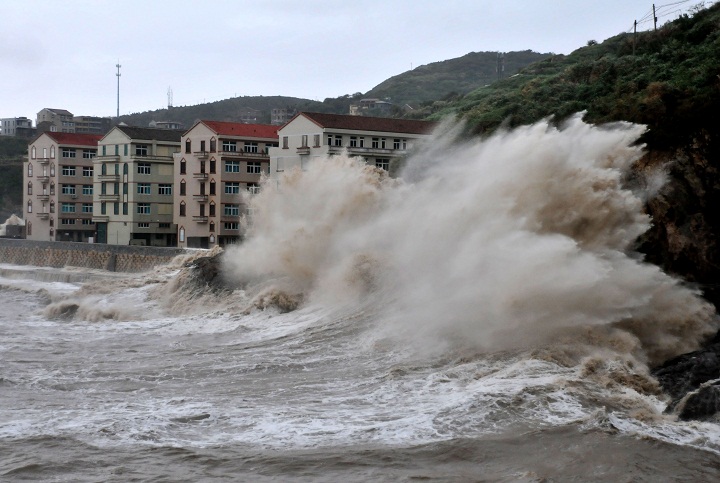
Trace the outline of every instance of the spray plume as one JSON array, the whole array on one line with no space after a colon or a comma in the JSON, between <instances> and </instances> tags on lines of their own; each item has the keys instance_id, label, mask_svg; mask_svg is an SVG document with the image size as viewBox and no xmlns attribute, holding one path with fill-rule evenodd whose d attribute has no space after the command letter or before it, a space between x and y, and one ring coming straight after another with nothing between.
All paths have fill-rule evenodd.
<instances>
[{"instance_id":1,"label":"spray plume","mask_svg":"<svg viewBox=\"0 0 720 483\"><path fill-rule=\"evenodd\" d=\"M694 292L632 252L634 242L651 224L641 205L645 193L634 193L623 187L622 178L643 152L637 142L645 127L627 123L599 126L588 125L578 114L557 128L547 120L479 140L459 142L457 126L445 125L417 154L409 158L398 181L357 158L340 155L312 162L305 171L291 171L281 178L278 190L269 185L251 201L255 214L247 243L228 251L227 273L246 282L273 279L280 289L306 294L306 300L325 303L347 303L370 298L382 306L382 319L389 330L434 341L460 340L486 350L538 344L556 339L560 334L586 327L608 327L626 332L651 363L691 349L714 330L714 310Z\"/></svg>"}]
</instances>

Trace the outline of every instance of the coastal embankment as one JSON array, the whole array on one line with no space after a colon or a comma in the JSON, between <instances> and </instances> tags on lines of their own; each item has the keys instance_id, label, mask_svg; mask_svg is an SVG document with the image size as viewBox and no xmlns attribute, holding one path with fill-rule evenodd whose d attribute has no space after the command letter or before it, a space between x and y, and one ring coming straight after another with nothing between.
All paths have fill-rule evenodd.
<instances>
[{"instance_id":1,"label":"coastal embankment","mask_svg":"<svg viewBox=\"0 0 720 483\"><path fill-rule=\"evenodd\" d=\"M178 248L127 246L66 242L56 242L36 241L21 239L6 239L0 238L0 263L49 267L59 268L64 267L80 267L118 272L143 272L151 269L155 266L168 263L176 256L187 252L186 250Z\"/></svg>"}]
</instances>

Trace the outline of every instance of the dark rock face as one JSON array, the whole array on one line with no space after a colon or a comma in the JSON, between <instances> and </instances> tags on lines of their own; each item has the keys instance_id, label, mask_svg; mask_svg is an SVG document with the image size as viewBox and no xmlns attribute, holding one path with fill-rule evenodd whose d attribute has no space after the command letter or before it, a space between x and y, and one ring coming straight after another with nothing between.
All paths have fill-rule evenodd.
<instances>
[{"instance_id":1,"label":"dark rock face","mask_svg":"<svg viewBox=\"0 0 720 483\"><path fill-rule=\"evenodd\" d=\"M673 399L666 409L667 412L676 412L681 419L710 419L720 410L720 366L720 342L715 342L704 349L686 354L680 356L667 362L653 372L663 388Z\"/></svg>"},{"instance_id":2,"label":"dark rock face","mask_svg":"<svg viewBox=\"0 0 720 483\"><path fill-rule=\"evenodd\" d=\"M200 287L207 287L214 291L231 291L238 287L231 283L223 276L222 267L222 263L224 252L219 253L211 256L198 258L187 264L192 270L191 281Z\"/></svg>"}]
</instances>

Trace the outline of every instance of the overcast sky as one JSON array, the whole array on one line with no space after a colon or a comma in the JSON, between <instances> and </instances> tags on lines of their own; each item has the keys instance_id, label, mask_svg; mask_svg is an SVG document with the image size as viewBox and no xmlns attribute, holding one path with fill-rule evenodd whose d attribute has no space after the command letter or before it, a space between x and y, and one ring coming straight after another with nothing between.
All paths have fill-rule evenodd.
<instances>
[{"instance_id":1,"label":"overcast sky","mask_svg":"<svg viewBox=\"0 0 720 483\"><path fill-rule=\"evenodd\" d=\"M638 29L651 30L651 0L194 0L0 0L0 117L28 117L34 120L38 111L46 107L67 109L76 115L115 116L117 105L116 63L120 62L120 114L166 108L171 86L174 106L190 105L246 95L282 95L320 100L369 90L386 79L424 64L460 57L470 52L527 50L568 54L593 39L599 41L631 29L635 20L646 18ZM693 0L656 1L662 24L701 2Z\"/></svg>"}]
</instances>

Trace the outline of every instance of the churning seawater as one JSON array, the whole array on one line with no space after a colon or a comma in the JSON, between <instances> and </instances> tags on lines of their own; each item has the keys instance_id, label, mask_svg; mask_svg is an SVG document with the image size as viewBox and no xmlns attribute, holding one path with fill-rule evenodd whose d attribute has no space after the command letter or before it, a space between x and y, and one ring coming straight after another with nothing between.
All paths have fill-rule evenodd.
<instances>
[{"instance_id":1,"label":"churning seawater","mask_svg":"<svg viewBox=\"0 0 720 483\"><path fill-rule=\"evenodd\" d=\"M316 162L304 172L289 173L278 189L267 186L252 202L255 208L248 241L224 254L225 276L239 288L219 294L196 284L185 259L142 275L119 275L69 268L58 270L3 266L0 274L0 479L11 481L596 481L708 481L720 479L720 432L716 423L681 422L663 412L666 402L647 366L691 348L716 328L713 310L692 291L632 254L632 242L649 224L640 202L662 183L649 177L643 192L623 189L623 173L642 151L633 144L643 129L633 125L593 128L576 118L560 129L543 123L469 144L454 140L451 128L407 164L399 181L344 155Z\"/></svg>"}]
</instances>

